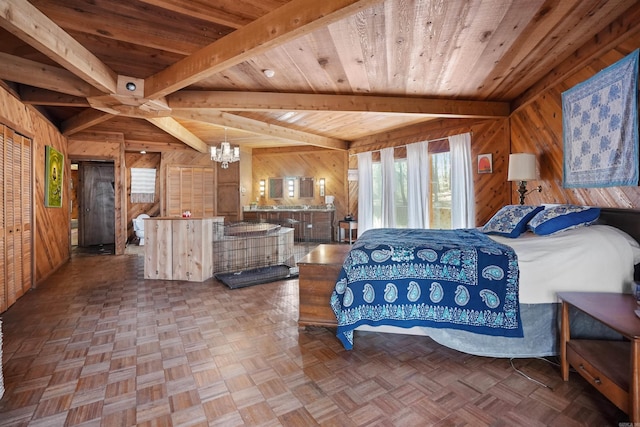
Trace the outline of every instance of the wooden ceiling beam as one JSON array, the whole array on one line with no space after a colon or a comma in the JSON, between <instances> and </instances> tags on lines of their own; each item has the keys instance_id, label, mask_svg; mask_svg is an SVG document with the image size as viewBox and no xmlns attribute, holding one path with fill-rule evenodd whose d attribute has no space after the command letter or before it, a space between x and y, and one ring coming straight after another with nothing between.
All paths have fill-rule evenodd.
<instances>
[{"instance_id":1,"label":"wooden ceiling beam","mask_svg":"<svg viewBox=\"0 0 640 427\"><path fill-rule=\"evenodd\" d=\"M102 123L114 117L116 117L111 114L94 109L87 109L79 114L66 120L61 124L60 129L64 136L68 136L85 130L93 126Z\"/></svg>"},{"instance_id":2,"label":"wooden ceiling beam","mask_svg":"<svg viewBox=\"0 0 640 427\"><path fill-rule=\"evenodd\" d=\"M146 118L147 121L162 130L176 138L197 151L203 153L209 153L209 146L199 138L185 128L173 118L169 117L156 117L154 118Z\"/></svg>"},{"instance_id":3,"label":"wooden ceiling beam","mask_svg":"<svg viewBox=\"0 0 640 427\"><path fill-rule=\"evenodd\" d=\"M0 79L6 80L50 90L61 93L82 97L87 97L92 93L93 87L84 81L65 69L44 64L0 52Z\"/></svg>"},{"instance_id":4,"label":"wooden ceiling beam","mask_svg":"<svg viewBox=\"0 0 640 427\"><path fill-rule=\"evenodd\" d=\"M20 99L24 104L45 106L68 107L79 107L86 108L91 106L85 97L69 95L64 93L28 86L21 86L19 90Z\"/></svg>"},{"instance_id":5,"label":"wooden ceiling beam","mask_svg":"<svg viewBox=\"0 0 640 427\"><path fill-rule=\"evenodd\" d=\"M237 14L229 11L232 8L225 8L221 1L213 2L209 0L141 0L141 2L186 15L210 22L236 29L248 24L251 20ZM235 3L235 0L229 0L228 4Z\"/></svg>"},{"instance_id":6,"label":"wooden ceiling beam","mask_svg":"<svg viewBox=\"0 0 640 427\"><path fill-rule=\"evenodd\" d=\"M506 102L474 101L442 99L431 99L412 97L389 97L358 95L340 95L258 92L208 91L179 91L167 97L169 107L187 109L210 108L227 111L296 111L365 112L410 114L418 114L427 117L470 118L491 118L508 117L510 113L510 104Z\"/></svg>"},{"instance_id":7,"label":"wooden ceiling beam","mask_svg":"<svg viewBox=\"0 0 640 427\"><path fill-rule=\"evenodd\" d=\"M321 1L293 0L288 3L222 38L210 44L145 80L145 98L156 98L165 96L265 52L276 46L287 42L299 36L336 21L382 1L383 0L325 0Z\"/></svg>"},{"instance_id":8,"label":"wooden ceiling beam","mask_svg":"<svg viewBox=\"0 0 640 427\"><path fill-rule=\"evenodd\" d=\"M231 114L213 110L205 111L191 111L178 109L172 111L172 116L191 120L198 121L261 135L288 141L307 144L320 147L341 150L346 150L349 142L341 140L303 132Z\"/></svg>"},{"instance_id":9,"label":"wooden ceiling beam","mask_svg":"<svg viewBox=\"0 0 640 427\"><path fill-rule=\"evenodd\" d=\"M54 22L26 0L3 0L0 4L0 25L7 30L56 62L92 86L103 92L110 93L116 93L117 74L103 63L93 54L74 39Z\"/></svg>"}]
</instances>

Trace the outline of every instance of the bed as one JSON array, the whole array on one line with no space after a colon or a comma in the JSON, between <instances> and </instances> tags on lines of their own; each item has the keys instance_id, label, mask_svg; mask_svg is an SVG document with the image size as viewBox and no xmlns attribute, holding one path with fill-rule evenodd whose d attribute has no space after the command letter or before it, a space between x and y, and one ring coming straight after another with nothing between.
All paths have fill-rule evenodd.
<instances>
[{"instance_id":1,"label":"bed","mask_svg":"<svg viewBox=\"0 0 640 427\"><path fill-rule=\"evenodd\" d=\"M429 230L383 229L369 230L361 235L347 256L331 297L331 306L338 321L337 337L348 350L353 347L355 330L427 335L442 345L471 354L495 357L537 357L558 355L557 292L574 290L630 293L634 275L634 265L640 263L640 245L636 242L640 235L640 211L590 208L598 213L597 220L590 216L583 223L541 236L521 229L517 237L491 234L479 229L457 230ZM573 312L576 334L609 337L608 331ZM541 207L524 219L525 226L539 217Z\"/></svg>"}]
</instances>

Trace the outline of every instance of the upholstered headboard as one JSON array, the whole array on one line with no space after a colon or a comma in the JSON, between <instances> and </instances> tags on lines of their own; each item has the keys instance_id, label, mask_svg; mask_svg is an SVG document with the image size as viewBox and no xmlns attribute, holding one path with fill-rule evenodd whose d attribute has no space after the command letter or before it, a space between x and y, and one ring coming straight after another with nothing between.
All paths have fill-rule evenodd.
<instances>
[{"instance_id":1,"label":"upholstered headboard","mask_svg":"<svg viewBox=\"0 0 640 427\"><path fill-rule=\"evenodd\" d=\"M601 208L601 212L598 223L612 226L622 230L631 236L637 241L640 242L640 210L616 208ZM635 266L635 280L640 280L640 264Z\"/></svg>"}]
</instances>

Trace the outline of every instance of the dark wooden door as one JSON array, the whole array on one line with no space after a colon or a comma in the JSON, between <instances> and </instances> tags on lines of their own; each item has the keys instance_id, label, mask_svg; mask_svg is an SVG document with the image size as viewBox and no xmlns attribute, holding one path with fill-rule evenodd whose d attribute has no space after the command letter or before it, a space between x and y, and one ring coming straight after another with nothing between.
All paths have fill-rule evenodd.
<instances>
[{"instance_id":1,"label":"dark wooden door","mask_svg":"<svg viewBox=\"0 0 640 427\"><path fill-rule=\"evenodd\" d=\"M240 220L240 176L239 161L229 164L228 169L223 169L219 166L216 167L216 177L217 189L216 196L217 215L225 217L225 223L235 222Z\"/></svg>"},{"instance_id":2,"label":"dark wooden door","mask_svg":"<svg viewBox=\"0 0 640 427\"><path fill-rule=\"evenodd\" d=\"M115 243L115 206L114 165L110 162L79 162L79 196L78 245L82 247Z\"/></svg>"}]
</instances>

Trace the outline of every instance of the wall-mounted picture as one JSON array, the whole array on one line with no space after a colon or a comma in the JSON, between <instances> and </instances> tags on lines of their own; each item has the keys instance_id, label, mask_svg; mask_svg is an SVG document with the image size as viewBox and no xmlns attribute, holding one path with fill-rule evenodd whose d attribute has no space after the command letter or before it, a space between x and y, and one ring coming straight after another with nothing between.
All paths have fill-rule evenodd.
<instances>
[{"instance_id":1,"label":"wall-mounted picture","mask_svg":"<svg viewBox=\"0 0 640 427\"><path fill-rule=\"evenodd\" d=\"M64 166L64 155L50 146L45 146L45 207L62 207L63 176Z\"/></svg>"},{"instance_id":2,"label":"wall-mounted picture","mask_svg":"<svg viewBox=\"0 0 640 427\"><path fill-rule=\"evenodd\" d=\"M479 174L488 173L492 173L492 154L490 153L488 154L482 154L478 155L478 159L477 168Z\"/></svg>"}]
</instances>

